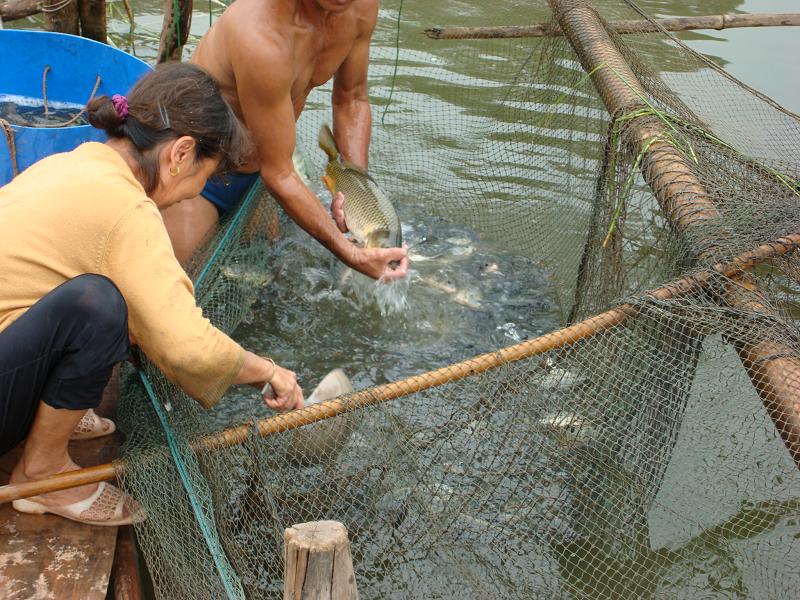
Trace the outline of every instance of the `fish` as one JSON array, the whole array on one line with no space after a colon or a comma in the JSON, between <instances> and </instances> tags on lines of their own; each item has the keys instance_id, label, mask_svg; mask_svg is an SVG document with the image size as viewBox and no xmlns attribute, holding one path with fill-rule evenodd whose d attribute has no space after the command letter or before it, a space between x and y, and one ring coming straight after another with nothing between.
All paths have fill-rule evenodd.
<instances>
[{"instance_id":1,"label":"fish","mask_svg":"<svg viewBox=\"0 0 800 600\"><path fill-rule=\"evenodd\" d=\"M542 432L552 434L562 445L571 446L586 443L596 438L600 434L598 424L594 421L569 411L559 411L546 414L537 420L536 425Z\"/></svg>"},{"instance_id":2,"label":"fish","mask_svg":"<svg viewBox=\"0 0 800 600\"><path fill-rule=\"evenodd\" d=\"M310 187L311 183L311 169L310 169L304 153L299 146L296 146L292 156L293 165L296 172L306 186Z\"/></svg>"},{"instance_id":3,"label":"fish","mask_svg":"<svg viewBox=\"0 0 800 600\"><path fill-rule=\"evenodd\" d=\"M476 310L481 308L480 298L477 291L458 289L447 281L443 281L427 276L420 277L420 282L430 288L448 295L456 303L471 309Z\"/></svg>"},{"instance_id":4,"label":"fish","mask_svg":"<svg viewBox=\"0 0 800 600\"><path fill-rule=\"evenodd\" d=\"M354 427L353 416L350 412L299 428L291 432L286 455L288 460L300 466L310 466L329 461L336 457L343 447L348 443ZM304 408L353 392L353 385L342 369L335 369L324 377L309 397L305 399Z\"/></svg>"},{"instance_id":5,"label":"fish","mask_svg":"<svg viewBox=\"0 0 800 600\"><path fill-rule=\"evenodd\" d=\"M229 281L235 281L254 288L260 288L270 284L273 278L272 274L263 269L254 268L248 269L236 264L222 266L221 271L223 277Z\"/></svg>"},{"instance_id":6,"label":"fish","mask_svg":"<svg viewBox=\"0 0 800 600\"><path fill-rule=\"evenodd\" d=\"M343 212L346 224L356 241L368 248L383 248L400 247L402 243L402 234L400 221L392 203L370 175L362 168L342 159L331 130L327 124L323 124L319 136L319 145L330 158L322 180L332 195L340 191L344 196Z\"/></svg>"},{"instance_id":7,"label":"fish","mask_svg":"<svg viewBox=\"0 0 800 600\"><path fill-rule=\"evenodd\" d=\"M546 389L554 391L566 391L574 387L584 386L590 383L588 378L580 373L574 368L567 368L564 362L560 364L552 357L548 357L538 363L537 367L543 371L542 375L537 375L536 379L539 385Z\"/></svg>"}]
</instances>

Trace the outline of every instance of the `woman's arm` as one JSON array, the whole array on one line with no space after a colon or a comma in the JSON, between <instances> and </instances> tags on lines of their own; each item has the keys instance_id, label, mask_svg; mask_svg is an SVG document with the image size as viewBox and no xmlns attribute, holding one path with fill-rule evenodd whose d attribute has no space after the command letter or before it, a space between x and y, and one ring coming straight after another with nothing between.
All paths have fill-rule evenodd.
<instances>
[{"instance_id":1,"label":"woman's arm","mask_svg":"<svg viewBox=\"0 0 800 600\"><path fill-rule=\"evenodd\" d=\"M142 202L124 214L107 238L101 263L101 273L107 276L117 285L128 306L128 327L133 338L151 361L163 372L166 377L207 408L214 405L231 383L252 383L260 388L270 382L276 397L267 401L268 406L278 409L288 409L302 406L302 393L297 386L294 373L278 366L273 376L272 361L247 352L233 340L211 324L196 303L191 283L175 257L166 231L157 208L149 202Z\"/></svg>"},{"instance_id":2,"label":"woman's arm","mask_svg":"<svg viewBox=\"0 0 800 600\"><path fill-rule=\"evenodd\" d=\"M265 394L264 399L267 406L273 410L284 411L303 408L303 393L296 381L296 374L275 364L272 360L266 359L248 351L245 355L245 359L237 375L233 380L233 384L251 384L261 390L269 383L275 395Z\"/></svg>"}]
</instances>

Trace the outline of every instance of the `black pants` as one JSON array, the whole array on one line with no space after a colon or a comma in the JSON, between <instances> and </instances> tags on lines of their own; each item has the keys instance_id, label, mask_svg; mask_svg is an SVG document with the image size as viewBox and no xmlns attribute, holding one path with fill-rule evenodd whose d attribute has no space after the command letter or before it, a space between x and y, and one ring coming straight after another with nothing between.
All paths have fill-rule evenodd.
<instances>
[{"instance_id":1,"label":"black pants","mask_svg":"<svg viewBox=\"0 0 800 600\"><path fill-rule=\"evenodd\" d=\"M128 358L130 350L127 323L127 306L117 287L108 279L100 275L86 274L67 281L42 298L0 334L0 454L14 447L27 436L41 399L50 406L60 409L80 410L98 406L114 365Z\"/></svg>"}]
</instances>

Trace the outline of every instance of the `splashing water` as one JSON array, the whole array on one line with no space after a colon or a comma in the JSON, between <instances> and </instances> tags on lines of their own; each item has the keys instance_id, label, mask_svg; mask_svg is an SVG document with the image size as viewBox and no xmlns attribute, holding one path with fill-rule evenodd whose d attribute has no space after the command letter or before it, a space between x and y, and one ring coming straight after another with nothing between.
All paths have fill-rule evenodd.
<instances>
[{"instance_id":1,"label":"splashing water","mask_svg":"<svg viewBox=\"0 0 800 600\"><path fill-rule=\"evenodd\" d=\"M365 306L375 303L379 309L382 316L396 315L405 312L409 306L407 298L408 293L410 276L397 280L388 282L381 280L374 280L347 267L340 279L340 287L343 293L352 295L360 306Z\"/></svg>"}]
</instances>

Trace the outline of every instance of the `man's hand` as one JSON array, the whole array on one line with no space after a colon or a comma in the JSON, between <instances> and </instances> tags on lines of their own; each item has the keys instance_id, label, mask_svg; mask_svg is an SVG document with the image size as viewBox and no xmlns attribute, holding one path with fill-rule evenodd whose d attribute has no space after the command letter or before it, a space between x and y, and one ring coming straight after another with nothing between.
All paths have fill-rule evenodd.
<instances>
[{"instance_id":1,"label":"man's hand","mask_svg":"<svg viewBox=\"0 0 800 600\"><path fill-rule=\"evenodd\" d=\"M349 266L366 275L382 282L388 282L403 278L407 275L409 263L407 249L405 245L401 248L362 248L354 245L352 257Z\"/></svg>"},{"instance_id":2,"label":"man's hand","mask_svg":"<svg viewBox=\"0 0 800 600\"><path fill-rule=\"evenodd\" d=\"M344 194L341 192L336 192L333 196L331 206L331 210L332 216L337 226L342 233L346 233L349 231L345 220L343 207L344 201Z\"/></svg>"},{"instance_id":3,"label":"man's hand","mask_svg":"<svg viewBox=\"0 0 800 600\"><path fill-rule=\"evenodd\" d=\"M269 408L282 412L303 408L304 399L302 391L296 381L296 375L294 372L275 365L274 372L270 380L269 385L263 395L264 401Z\"/></svg>"}]
</instances>

